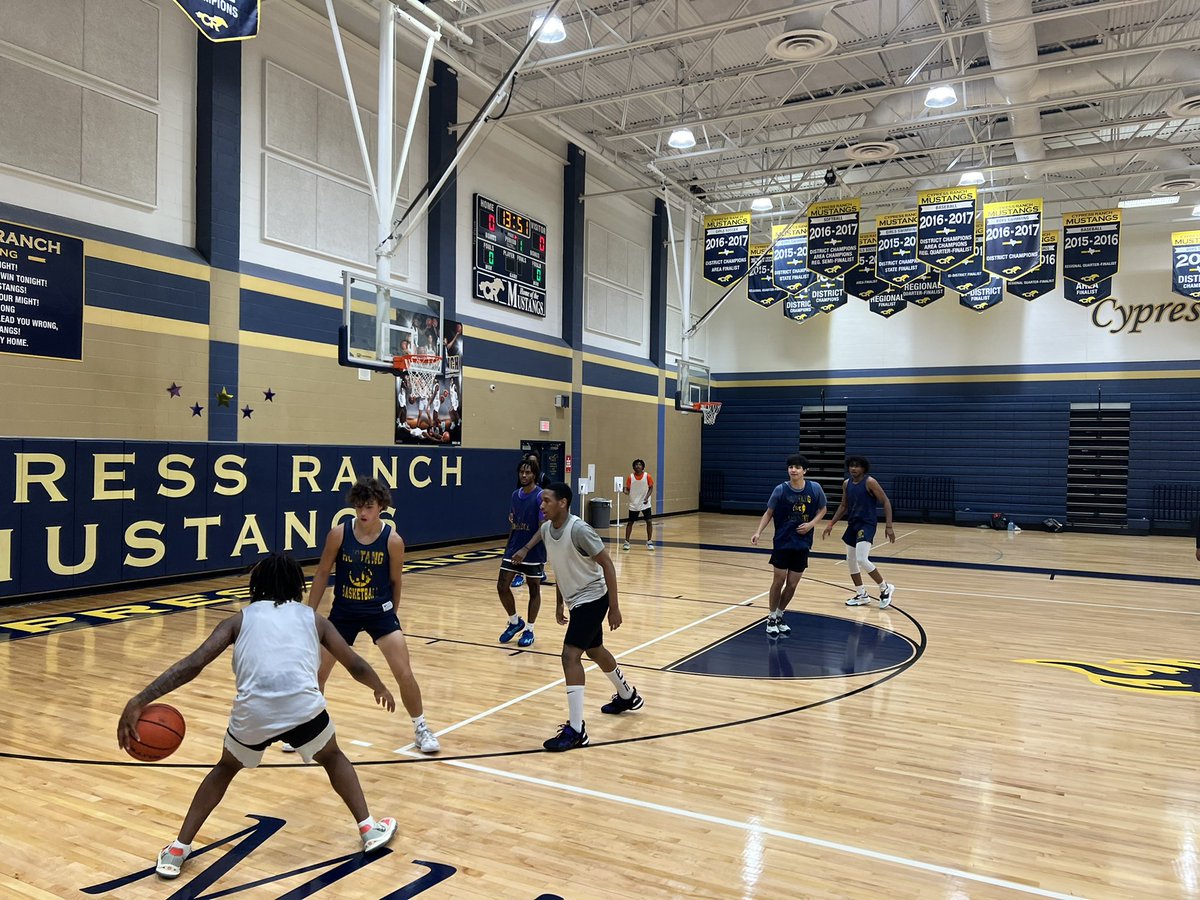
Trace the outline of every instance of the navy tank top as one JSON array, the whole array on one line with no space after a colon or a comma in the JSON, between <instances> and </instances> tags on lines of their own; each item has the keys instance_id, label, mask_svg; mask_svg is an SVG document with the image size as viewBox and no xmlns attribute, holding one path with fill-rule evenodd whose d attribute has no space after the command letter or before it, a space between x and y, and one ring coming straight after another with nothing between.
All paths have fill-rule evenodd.
<instances>
[{"instance_id":1,"label":"navy tank top","mask_svg":"<svg viewBox=\"0 0 1200 900\"><path fill-rule=\"evenodd\" d=\"M877 524L877 506L876 499L869 491L867 485L868 476L864 475L861 481L856 484L851 478L846 480L846 489L847 521L860 525Z\"/></svg>"},{"instance_id":2,"label":"navy tank top","mask_svg":"<svg viewBox=\"0 0 1200 900\"><path fill-rule=\"evenodd\" d=\"M392 589L388 540L393 527L385 522L379 536L369 545L361 544L354 535L353 520L344 522L344 530L341 548L336 562L335 601L340 611L368 615L392 610Z\"/></svg>"}]
</instances>

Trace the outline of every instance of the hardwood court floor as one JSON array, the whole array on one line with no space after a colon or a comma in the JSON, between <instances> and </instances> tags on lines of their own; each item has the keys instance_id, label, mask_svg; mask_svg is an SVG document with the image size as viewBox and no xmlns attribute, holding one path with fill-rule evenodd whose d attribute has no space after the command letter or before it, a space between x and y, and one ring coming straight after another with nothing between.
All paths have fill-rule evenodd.
<instances>
[{"instance_id":1,"label":"hardwood court floor","mask_svg":"<svg viewBox=\"0 0 1200 900\"><path fill-rule=\"evenodd\" d=\"M614 549L626 624L606 639L647 701L643 710L617 718L598 713L612 688L599 672L588 673L587 724L594 746L554 756L539 749L566 715L552 596L547 590L536 643L527 653L495 643L504 623L494 591L497 543L410 555L443 561L406 574L402 613L429 720L444 744L438 759L413 757L406 715L387 716L343 671L335 673L327 693L341 744L356 763L374 815L395 815L402 825L390 851L356 870L356 831L320 769L270 750L268 767L240 774L196 844L217 843L262 821L262 828L193 859L177 882L137 878L176 831L197 782L218 755L233 683L227 657L168 699L188 717L188 739L164 765L134 764L115 747L115 719L126 698L203 638L238 602L228 596L163 604L163 599L238 587L243 579L224 578L0 609L0 634L26 634L39 616L66 619L59 630L0 643L0 687L7 702L0 742L0 897L211 898L250 884L238 897L606 898L1189 897L1200 895L1200 781L1195 777L1200 629L1200 570L1190 539L1020 533L900 523L897 544L879 548L875 559L898 588L893 609L846 608L848 579L837 536L821 543L792 605L793 635L771 642L762 629L769 575L766 557L748 546L754 518L696 514L661 521L658 551ZM1032 659L1102 664L1116 660L1193 660L1165 682L1191 679L1192 691L1136 690L1097 683L1078 670L1020 662ZM666 671L687 656L714 660L721 647L735 663L825 677L746 677ZM869 645L853 622L904 635L907 660L870 673ZM808 641L819 633L845 642L819 659ZM141 603L126 619L95 609ZM381 656L360 640L360 650L382 670Z\"/></svg>"}]
</instances>

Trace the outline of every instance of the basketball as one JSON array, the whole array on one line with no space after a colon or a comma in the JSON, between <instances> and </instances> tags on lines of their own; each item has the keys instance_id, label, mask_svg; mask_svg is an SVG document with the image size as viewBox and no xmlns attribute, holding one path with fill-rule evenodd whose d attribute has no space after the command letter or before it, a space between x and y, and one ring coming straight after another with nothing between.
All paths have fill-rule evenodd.
<instances>
[{"instance_id":1,"label":"basketball","mask_svg":"<svg viewBox=\"0 0 1200 900\"><path fill-rule=\"evenodd\" d=\"M130 743L127 752L135 759L149 762L162 760L169 756L180 746L186 731L184 719L178 710L168 704L154 703L146 706L142 711L136 726L138 739Z\"/></svg>"}]
</instances>

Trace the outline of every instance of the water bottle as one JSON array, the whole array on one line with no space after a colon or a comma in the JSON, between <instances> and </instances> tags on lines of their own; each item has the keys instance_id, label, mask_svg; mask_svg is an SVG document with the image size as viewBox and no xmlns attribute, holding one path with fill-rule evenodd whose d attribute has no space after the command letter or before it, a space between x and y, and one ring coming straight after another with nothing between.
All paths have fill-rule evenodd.
<instances>
[{"instance_id":1,"label":"water bottle","mask_svg":"<svg viewBox=\"0 0 1200 900\"><path fill-rule=\"evenodd\" d=\"M1010 534L1015 533L1016 527L1015 522L1009 519L1007 526L1007 530Z\"/></svg>"}]
</instances>

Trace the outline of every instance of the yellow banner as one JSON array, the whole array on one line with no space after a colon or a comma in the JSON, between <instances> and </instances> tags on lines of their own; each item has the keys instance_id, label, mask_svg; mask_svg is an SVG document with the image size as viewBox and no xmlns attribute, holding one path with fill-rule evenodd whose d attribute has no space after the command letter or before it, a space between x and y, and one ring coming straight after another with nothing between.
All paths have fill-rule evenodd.
<instances>
[{"instance_id":1,"label":"yellow banner","mask_svg":"<svg viewBox=\"0 0 1200 900\"><path fill-rule=\"evenodd\" d=\"M772 244L768 243L751 243L749 246L749 254L752 262L767 253L771 250Z\"/></svg>"},{"instance_id":2,"label":"yellow banner","mask_svg":"<svg viewBox=\"0 0 1200 900\"><path fill-rule=\"evenodd\" d=\"M1024 215L1036 213L1040 216L1043 211L1043 198L1022 200L984 203L984 219L1016 215Z\"/></svg>"},{"instance_id":3,"label":"yellow banner","mask_svg":"<svg viewBox=\"0 0 1200 900\"><path fill-rule=\"evenodd\" d=\"M732 213L709 215L704 216L704 229L708 230L716 228L721 228L739 226L749 226L751 221L752 214L749 212L739 212L737 213Z\"/></svg>"},{"instance_id":4,"label":"yellow banner","mask_svg":"<svg viewBox=\"0 0 1200 900\"><path fill-rule=\"evenodd\" d=\"M772 225L772 241L776 241L782 238L799 237L806 237L808 232L808 225L804 221L783 225Z\"/></svg>"},{"instance_id":5,"label":"yellow banner","mask_svg":"<svg viewBox=\"0 0 1200 900\"><path fill-rule=\"evenodd\" d=\"M968 200L975 201L977 197L977 189L973 187L954 187L952 188L943 188L920 191L917 196L918 204L922 206L944 203L958 203Z\"/></svg>"},{"instance_id":6,"label":"yellow banner","mask_svg":"<svg viewBox=\"0 0 1200 900\"><path fill-rule=\"evenodd\" d=\"M860 232L859 237L859 248L873 248L877 246L877 232L873 231L869 231L867 232Z\"/></svg>"},{"instance_id":7,"label":"yellow banner","mask_svg":"<svg viewBox=\"0 0 1200 900\"><path fill-rule=\"evenodd\" d=\"M1069 213L1063 215L1063 228L1080 225L1121 223L1121 209L1116 209Z\"/></svg>"},{"instance_id":8,"label":"yellow banner","mask_svg":"<svg viewBox=\"0 0 1200 900\"><path fill-rule=\"evenodd\" d=\"M822 216L846 214L859 212L861 208L860 199L855 198L846 200L824 201L810 204L807 211L807 216Z\"/></svg>"},{"instance_id":9,"label":"yellow banner","mask_svg":"<svg viewBox=\"0 0 1200 900\"><path fill-rule=\"evenodd\" d=\"M1059 238L1059 230L1043 230L1041 237L1041 245L1044 247L1050 245L1057 245Z\"/></svg>"},{"instance_id":10,"label":"yellow banner","mask_svg":"<svg viewBox=\"0 0 1200 900\"><path fill-rule=\"evenodd\" d=\"M877 228L883 228L907 226L916 226L918 223L918 214L916 210L913 210L905 212L882 215L877 217Z\"/></svg>"},{"instance_id":11,"label":"yellow banner","mask_svg":"<svg viewBox=\"0 0 1200 900\"><path fill-rule=\"evenodd\" d=\"M1187 246L1200 245L1200 231L1187 231L1185 232L1176 232L1172 233L1172 246Z\"/></svg>"}]
</instances>

